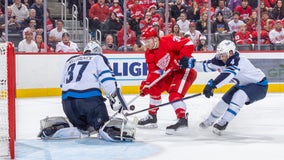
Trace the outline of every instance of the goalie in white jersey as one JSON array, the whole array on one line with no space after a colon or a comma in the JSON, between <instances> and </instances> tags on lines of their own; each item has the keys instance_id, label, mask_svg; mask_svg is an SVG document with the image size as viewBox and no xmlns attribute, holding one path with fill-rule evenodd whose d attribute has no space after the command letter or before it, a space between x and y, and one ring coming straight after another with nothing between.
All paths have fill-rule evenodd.
<instances>
[{"instance_id":1,"label":"goalie in white jersey","mask_svg":"<svg viewBox=\"0 0 284 160\"><path fill-rule=\"evenodd\" d=\"M189 58L185 57L181 59L180 63L181 67L186 68L193 68L198 71L205 72L220 71L220 73L215 79L211 79L203 90L203 94L209 99L213 94L214 89L219 88L225 84L232 82L236 83L231 89L224 94L222 98L213 109L207 119L199 125L202 128L208 128L214 124L213 129L213 133L221 135L221 132L225 130L228 124L238 113L245 104L247 105L262 99L266 96L268 87L268 82L266 78L264 73L259 69L254 66L248 59L244 57L240 57L235 45L234 42L227 40L223 40L217 47L217 51L216 55L213 59L200 62L196 62L194 58ZM219 119L219 120L216 124L215 122Z\"/></svg>"},{"instance_id":2,"label":"goalie in white jersey","mask_svg":"<svg viewBox=\"0 0 284 160\"><path fill-rule=\"evenodd\" d=\"M88 134L99 131L99 134L103 139L111 141L121 141L134 139L135 128L129 127L128 122L120 118L109 118L108 112L104 101L106 100L102 95L101 87L107 96L110 102L112 109L119 112L126 108L125 102L117 85L117 83L107 59L102 53L101 47L95 42L89 42L84 50L84 54L73 56L66 61L61 82L62 100L63 109L68 119L73 126L78 128L80 132ZM48 119L44 121L50 123L47 127L42 127L43 130L49 127L48 133L43 133L54 138L59 138L63 135L63 138L68 138L68 134L66 131L66 135L56 133L60 129L64 128L64 129L68 128L68 125L64 125L58 126L57 119L53 118L53 123ZM121 126L127 126L122 129ZM58 137L54 137L54 135L59 135ZM62 120L58 123L62 124ZM72 132L74 132L74 128L73 128ZM70 138L74 138L71 135Z\"/></svg>"}]
</instances>

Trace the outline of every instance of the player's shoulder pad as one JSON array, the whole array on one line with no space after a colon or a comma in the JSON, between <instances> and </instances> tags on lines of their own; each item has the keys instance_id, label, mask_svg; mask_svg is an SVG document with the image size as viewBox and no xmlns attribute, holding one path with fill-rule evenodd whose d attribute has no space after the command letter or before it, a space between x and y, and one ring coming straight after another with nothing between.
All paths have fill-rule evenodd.
<instances>
[{"instance_id":1,"label":"player's shoulder pad","mask_svg":"<svg viewBox=\"0 0 284 160\"><path fill-rule=\"evenodd\" d=\"M227 68L229 66L238 66L240 59L239 54L240 53L236 51L234 55L230 57L229 58L226 63Z\"/></svg>"}]
</instances>

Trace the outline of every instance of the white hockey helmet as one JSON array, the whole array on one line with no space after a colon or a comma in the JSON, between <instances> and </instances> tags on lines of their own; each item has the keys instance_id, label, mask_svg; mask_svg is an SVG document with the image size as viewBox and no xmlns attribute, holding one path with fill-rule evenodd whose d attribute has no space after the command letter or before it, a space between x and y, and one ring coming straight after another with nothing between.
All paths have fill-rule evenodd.
<instances>
[{"instance_id":1,"label":"white hockey helmet","mask_svg":"<svg viewBox=\"0 0 284 160\"><path fill-rule=\"evenodd\" d=\"M225 54L229 55L230 51L234 52L232 53L234 54L236 50L236 46L234 42L230 40L223 40L217 47L216 52L216 56L217 58L221 56L219 55Z\"/></svg>"},{"instance_id":2,"label":"white hockey helmet","mask_svg":"<svg viewBox=\"0 0 284 160\"><path fill-rule=\"evenodd\" d=\"M91 41L85 46L84 51L84 53L97 54L102 54L102 49L100 45L96 42L95 41Z\"/></svg>"}]
</instances>

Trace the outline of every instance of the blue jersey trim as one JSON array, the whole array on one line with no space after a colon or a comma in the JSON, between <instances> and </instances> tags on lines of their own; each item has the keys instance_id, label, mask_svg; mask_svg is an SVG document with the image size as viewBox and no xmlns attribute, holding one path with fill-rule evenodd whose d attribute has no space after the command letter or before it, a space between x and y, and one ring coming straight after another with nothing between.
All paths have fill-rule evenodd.
<instances>
[{"instance_id":1,"label":"blue jersey trim","mask_svg":"<svg viewBox=\"0 0 284 160\"><path fill-rule=\"evenodd\" d=\"M102 95L100 90L96 89L95 90L85 91L76 91L74 90L70 91L62 92L62 99L67 99L68 97L79 98L87 98L95 96L100 96Z\"/></svg>"},{"instance_id":2,"label":"blue jersey trim","mask_svg":"<svg viewBox=\"0 0 284 160\"><path fill-rule=\"evenodd\" d=\"M203 63L203 71L206 72L207 72L206 67L207 63L206 62L205 60ZM206 63L206 65L204 64Z\"/></svg>"},{"instance_id":3,"label":"blue jersey trim","mask_svg":"<svg viewBox=\"0 0 284 160\"><path fill-rule=\"evenodd\" d=\"M99 77L106 73L111 73L111 71L109 70L105 70L101 72L98 76Z\"/></svg>"},{"instance_id":4,"label":"blue jersey trim","mask_svg":"<svg viewBox=\"0 0 284 160\"><path fill-rule=\"evenodd\" d=\"M239 107L241 107L239 105L233 102L230 103L233 104Z\"/></svg>"},{"instance_id":5,"label":"blue jersey trim","mask_svg":"<svg viewBox=\"0 0 284 160\"><path fill-rule=\"evenodd\" d=\"M240 71L240 68L239 68L235 66L228 66L227 69L236 70Z\"/></svg>"},{"instance_id":6,"label":"blue jersey trim","mask_svg":"<svg viewBox=\"0 0 284 160\"><path fill-rule=\"evenodd\" d=\"M268 81L265 77L262 81L256 83L259 85L262 86L267 86L268 85Z\"/></svg>"},{"instance_id":7,"label":"blue jersey trim","mask_svg":"<svg viewBox=\"0 0 284 160\"><path fill-rule=\"evenodd\" d=\"M206 68L206 67L211 71L217 71L214 69L209 67L208 64L209 63L214 64L210 61L204 61L203 66L204 71L207 72L208 72ZM206 62L206 66L205 64Z\"/></svg>"},{"instance_id":8,"label":"blue jersey trim","mask_svg":"<svg viewBox=\"0 0 284 160\"><path fill-rule=\"evenodd\" d=\"M224 73L231 73L235 75L236 75L236 72L233 71L229 69L227 69L222 72Z\"/></svg>"},{"instance_id":9,"label":"blue jersey trim","mask_svg":"<svg viewBox=\"0 0 284 160\"><path fill-rule=\"evenodd\" d=\"M112 77L108 77L103 79L102 78L101 83L104 83L106 81L111 80L115 81L116 79Z\"/></svg>"},{"instance_id":10,"label":"blue jersey trim","mask_svg":"<svg viewBox=\"0 0 284 160\"><path fill-rule=\"evenodd\" d=\"M237 113L231 109L229 108L226 110L235 116L237 115Z\"/></svg>"}]
</instances>

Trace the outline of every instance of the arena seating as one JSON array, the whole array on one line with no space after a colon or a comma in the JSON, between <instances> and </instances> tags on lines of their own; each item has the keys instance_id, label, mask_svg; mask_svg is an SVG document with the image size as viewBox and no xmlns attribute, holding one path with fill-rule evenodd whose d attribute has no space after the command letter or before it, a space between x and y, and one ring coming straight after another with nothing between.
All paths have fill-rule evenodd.
<instances>
[{"instance_id":1,"label":"arena seating","mask_svg":"<svg viewBox=\"0 0 284 160\"><path fill-rule=\"evenodd\" d=\"M252 45L248 44L238 44L236 45L237 49L237 50L242 51L247 51L252 50Z\"/></svg>"}]
</instances>

